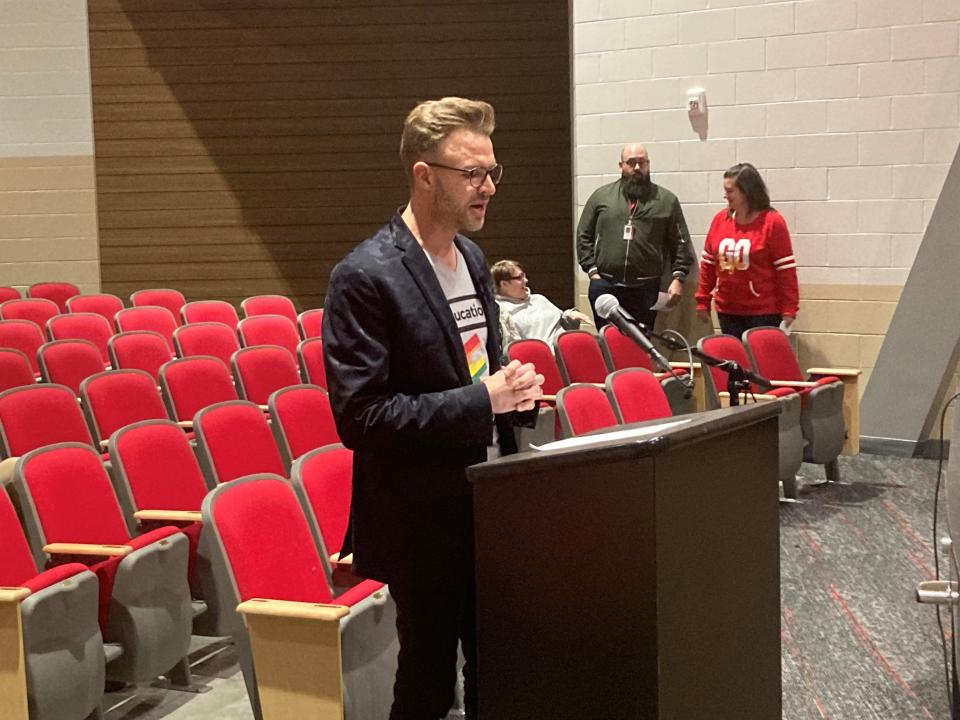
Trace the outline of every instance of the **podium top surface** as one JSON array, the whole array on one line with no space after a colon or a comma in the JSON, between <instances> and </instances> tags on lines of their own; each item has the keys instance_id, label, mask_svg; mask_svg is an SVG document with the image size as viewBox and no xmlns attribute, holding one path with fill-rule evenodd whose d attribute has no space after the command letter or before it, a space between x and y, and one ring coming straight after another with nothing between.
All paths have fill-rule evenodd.
<instances>
[{"instance_id":1,"label":"podium top surface","mask_svg":"<svg viewBox=\"0 0 960 720\"><path fill-rule=\"evenodd\" d=\"M468 479L473 482L485 479L513 475L521 464L525 470L534 472L547 471L554 466L564 465L574 459L578 462L589 462L593 460L627 460L657 455L667 450L698 442L708 436L729 433L760 423L779 414L779 403L757 403L733 408L727 408L626 425L620 425L589 434L598 437L614 433L610 440L590 445L547 450L530 450L475 465L467 469ZM619 431L635 428L639 429L652 426L664 426L653 434L630 439L617 438Z\"/></svg>"}]
</instances>

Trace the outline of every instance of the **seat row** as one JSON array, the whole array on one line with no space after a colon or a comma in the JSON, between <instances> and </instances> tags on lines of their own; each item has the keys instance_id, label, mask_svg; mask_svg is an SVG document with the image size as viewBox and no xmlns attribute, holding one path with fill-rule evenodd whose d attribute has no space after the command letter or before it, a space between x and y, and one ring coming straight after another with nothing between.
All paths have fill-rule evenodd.
<instances>
[{"instance_id":1,"label":"seat row","mask_svg":"<svg viewBox=\"0 0 960 720\"><path fill-rule=\"evenodd\" d=\"M348 517L352 454L341 446L327 446L308 453L294 464L292 486L274 459L273 471L238 480L222 474L211 490L181 429L171 421L153 420L134 424L115 433L110 442L113 486L97 453L86 444L64 443L33 450L17 460L12 488L25 517L26 534L21 529L6 494L0 495L0 536L7 551L0 560L0 613L15 616L22 633L21 693L4 686L5 698L27 697L28 712L4 716L36 720L96 717L104 677L136 683L163 673L182 683L190 680L185 658L195 610L206 607L214 611L197 617L193 632L234 636L255 715L261 718L260 703L276 702L276 694L257 690L278 677L267 660L252 660L250 638L234 607L257 617L248 621L251 635L276 632L276 625L301 624L299 636L320 634L325 642L299 644L323 663L310 669L313 693L323 687L326 702L346 706L346 717L376 717L388 706L396 653L392 603L382 584L359 580L328 560L330 549L337 560ZM221 454L246 450L246 471L265 466L248 442L257 435L270 438L265 419L257 408L241 402L208 409L211 419L198 419L207 465L218 468ZM219 430L232 426L242 440L226 451ZM340 634L346 660L341 659L339 642L330 642ZM305 658L298 650L291 662L302 664ZM0 683L15 684L7 674Z\"/></svg>"},{"instance_id":2,"label":"seat row","mask_svg":"<svg viewBox=\"0 0 960 720\"><path fill-rule=\"evenodd\" d=\"M130 295L130 306L157 306L166 308L181 323L212 321L224 322L235 328L239 319L237 312L231 304L218 300L208 300L187 302L183 294L175 289L141 289ZM44 282L28 286L26 293L26 299L54 302L60 313L77 312L95 312L112 321L116 313L124 309L123 299L109 293L82 294L76 285L66 282ZM241 302L241 311L245 317L268 314L280 314L300 325L304 338L318 336L321 315L317 316L318 310L308 310L298 315L292 301L287 296L272 294L250 296ZM22 300L20 291L12 287L0 287L0 304L10 300ZM43 303L23 306L26 307L43 308Z\"/></svg>"}]
</instances>

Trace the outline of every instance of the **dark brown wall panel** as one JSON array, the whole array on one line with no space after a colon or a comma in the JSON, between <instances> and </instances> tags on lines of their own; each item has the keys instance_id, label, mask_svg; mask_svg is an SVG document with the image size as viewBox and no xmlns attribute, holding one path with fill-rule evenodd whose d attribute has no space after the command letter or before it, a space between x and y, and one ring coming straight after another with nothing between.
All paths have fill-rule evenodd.
<instances>
[{"instance_id":1,"label":"dark brown wall panel","mask_svg":"<svg viewBox=\"0 0 960 720\"><path fill-rule=\"evenodd\" d=\"M489 2L350 0L88 0L103 289L125 296L140 287L177 287L191 299L214 297L236 302L251 294L275 292L291 295L301 310L322 304L330 269L352 246L378 228L406 198L406 181L397 156L402 119L417 101L451 94L490 100L497 110L496 153L507 169L483 231L474 235L492 261L509 255L524 262L536 288L565 307L573 304L569 22L567 0Z\"/></svg>"}]
</instances>

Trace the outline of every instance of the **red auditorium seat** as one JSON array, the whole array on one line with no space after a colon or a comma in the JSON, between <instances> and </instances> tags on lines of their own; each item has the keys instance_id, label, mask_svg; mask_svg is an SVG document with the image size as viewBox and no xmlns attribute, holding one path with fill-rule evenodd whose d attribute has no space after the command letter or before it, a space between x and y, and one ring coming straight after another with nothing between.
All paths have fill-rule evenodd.
<instances>
[{"instance_id":1,"label":"red auditorium seat","mask_svg":"<svg viewBox=\"0 0 960 720\"><path fill-rule=\"evenodd\" d=\"M129 369L102 372L85 379L81 385L83 408L96 442L104 446L114 432L131 423L149 419L168 419L167 413L155 381L146 371Z\"/></svg>"},{"instance_id":2,"label":"red auditorium seat","mask_svg":"<svg viewBox=\"0 0 960 720\"><path fill-rule=\"evenodd\" d=\"M278 389L300 384L301 380L293 356L283 347L268 345L263 345L244 348L233 354L232 367L238 393L241 398L265 407L270 395Z\"/></svg>"},{"instance_id":3,"label":"red auditorium seat","mask_svg":"<svg viewBox=\"0 0 960 720\"><path fill-rule=\"evenodd\" d=\"M108 343L108 349L113 369L137 369L147 372L158 381L160 367L172 358L166 341L163 336L156 332L144 330L140 331L121 332L113 336Z\"/></svg>"},{"instance_id":4,"label":"red auditorium seat","mask_svg":"<svg viewBox=\"0 0 960 720\"><path fill-rule=\"evenodd\" d=\"M102 315L113 327L115 314L124 308L123 301L118 296L107 293L77 295L67 300L67 312L72 313L90 312Z\"/></svg>"},{"instance_id":5,"label":"red auditorium seat","mask_svg":"<svg viewBox=\"0 0 960 720\"><path fill-rule=\"evenodd\" d=\"M28 358L24 353L16 349L0 347L0 392L11 388L25 386L32 386L36 379Z\"/></svg>"},{"instance_id":6,"label":"red auditorium seat","mask_svg":"<svg viewBox=\"0 0 960 720\"><path fill-rule=\"evenodd\" d=\"M61 312L57 304L53 301L42 298L21 299L9 300L0 304L0 317L4 320L27 320L33 322L41 328L45 328L48 320Z\"/></svg>"},{"instance_id":7,"label":"red auditorium seat","mask_svg":"<svg viewBox=\"0 0 960 720\"><path fill-rule=\"evenodd\" d=\"M143 330L156 332L164 338L168 346L168 351L172 357L174 352L173 339L173 332L178 326L178 322L175 316L166 308L158 306L137 306L119 311L114 318L118 332L144 331Z\"/></svg>"},{"instance_id":8,"label":"red auditorium seat","mask_svg":"<svg viewBox=\"0 0 960 720\"><path fill-rule=\"evenodd\" d=\"M236 331L229 326L219 322L199 322L187 324L179 328L173 334L176 352L179 357L186 357L198 355L212 356L221 360L229 367L233 353L240 349L240 345Z\"/></svg>"},{"instance_id":9,"label":"red auditorium seat","mask_svg":"<svg viewBox=\"0 0 960 720\"><path fill-rule=\"evenodd\" d=\"M651 371L641 368L629 368L613 372L606 379L606 395L619 423L631 423L670 417L672 413L670 404L659 380Z\"/></svg>"},{"instance_id":10,"label":"red auditorium seat","mask_svg":"<svg viewBox=\"0 0 960 720\"><path fill-rule=\"evenodd\" d=\"M54 316L47 323L47 330L51 340L81 339L93 343L101 354L101 367L109 367L110 363L108 344L113 332L111 325L102 315L95 313L76 312Z\"/></svg>"},{"instance_id":11,"label":"red auditorium seat","mask_svg":"<svg viewBox=\"0 0 960 720\"><path fill-rule=\"evenodd\" d=\"M274 314L283 315L296 325L297 319L297 313L294 304L290 299L282 295L269 294L249 297L242 301L241 307L244 317L251 317L259 315Z\"/></svg>"},{"instance_id":12,"label":"red auditorium seat","mask_svg":"<svg viewBox=\"0 0 960 720\"><path fill-rule=\"evenodd\" d=\"M188 656L193 612L187 580L188 540L176 527L166 526L133 538L129 533L112 486L99 454L86 444L64 443L31 451L18 461L14 481L31 544L51 556L55 564L76 557L99 578L99 624L105 642L120 644L124 654L107 667L107 678L127 682L143 682L164 674L189 678Z\"/></svg>"},{"instance_id":13,"label":"red auditorium seat","mask_svg":"<svg viewBox=\"0 0 960 720\"><path fill-rule=\"evenodd\" d=\"M263 716L301 717L322 704L338 717L379 717L391 704L398 646L395 631L396 610L385 585L367 580L339 594L330 587L325 550L319 546L296 493L287 482L276 476L256 475L214 488L203 504L203 522L214 531L215 544L230 577L231 600L246 619L234 637L236 647L244 654L240 663L255 716L262 710ZM274 629L296 642L286 651L260 654L261 638L274 636ZM289 691L281 698L275 693L259 695L258 686L273 687L278 683ZM299 703L296 710L287 703Z\"/></svg>"},{"instance_id":14,"label":"red auditorium seat","mask_svg":"<svg viewBox=\"0 0 960 720\"><path fill-rule=\"evenodd\" d=\"M237 328L237 332L243 346L248 347L263 345L276 345L284 348L290 352L291 356L295 356L300 337L295 325L284 316L276 315L259 315L241 320Z\"/></svg>"},{"instance_id":15,"label":"red auditorium seat","mask_svg":"<svg viewBox=\"0 0 960 720\"><path fill-rule=\"evenodd\" d=\"M30 320L0 320L0 347L18 350L26 356L34 374L38 376L39 370L37 351L46 340L40 326Z\"/></svg>"},{"instance_id":16,"label":"red auditorium seat","mask_svg":"<svg viewBox=\"0 0 960 720\"><path fill-rule=\"evenodd\" d=\"M29 298L37 298L51 300L58 306L60 312L64 313L68 312L67 305L67 301L71 298L80 294L79 288L74 284L67 282L44 282L34 284L28 287L26 295Z\"/></svg>"},{"instance_id":17,"label":"red auditorium seat","mask_svg":"<svg viewBox=\"0 0 960 720\"><path fill-rule=\"evenodd\" d=\"M131 294L130 299L131 305L135 307L144 307L149 306L162 307L168 310L174 318L175 324L179 325L181 316L181 308L187 303L182 292L172 289L162 288L160 289L145 289L137 291Z\"/></svg>"},{"instance_id":18,"label":"red auditorium seat","mask_svg":"<svg viewBox=\"0 0 960 720\"><path fill-rule=\"evenodd\" d=\"M160 387L168 413L174 420L184 423L191 422L198 411L215 403L238 399L232 376L226 365L217 358L210 356L197 355L168 361L160 370Z\"/></svg>"},{"instance_id":19,"label":"red auditorium seat","mask_svg":"<svg viewBox=\"0 0 960 720\"><path fill-rule=\"evenodd\" d=\"M572 384L561 389L557 396L557 406L565 437L571 437L617 425L617 419L604 391L593 384Z\"/></svg>"},{"instance_id":20,"label":"red auditorium seat","mask_svg":"<svg viewBox=\"0 0 960 720\"><path fill-rule=\"evenodd\" d=\"M298 327L302 338L305 339L320 337L321 333L323 313L323 308L305 310L298 317Z\"/></svg>"},{"instance_id":21,"label":"red auditorium seat","mask_svg":"<svg viewBox=\"0 0 960 720\"><path fill-rule=\"evenodd\" d=\"M320 386L304 384L292 386L278 390L271 395L268 402L271 419L271 427L288 471L295 460L309 451L331 444L340 442L327 393Z\"/></svg>"},{"instance_id":22,"label":"red auditorium seat","mask_svg":"<svg viewBox=\"0 0 960 720\"><path fill-rule=\"evenodd\" d=\"M197 455L209 486L229 482L245 475L262 472L284 475L285 469L281 456L266 418L257 405L241 400L218 403L201 410L194 418L194 430L197 443Z\"/></svg>"},{"instance_id":23,"label":"red auditorium seat","mask_svg":"<svg viewBox=\"0 0 960 720\"><path fill-rule=\"evenodd\" d=\"M0 441L4 458L21 456L32 450L56 443L73 442L83 443L93 448L93 440L73 392L65 386L52 384L40 384L31 386L13 388L0 393Z\"/></svg>"},{"instance_id":24,"label":"red auditorium seat","mask_svg":"<svg viewBox=\"0 0 960 720\"><path fill-rule=\"evenodd\" d=\"M611 370L601 344L602 340L594 334L580 330L571 330L559 334L554 341L555 357L565 386L574 383L588 383L603 384L607 375Z\"/></svg>"},{"instance_id":25,"label":"red auditorium seat","mask_svg":"<svg viewBox=\"0 0 960 720\"><path fill-rule=\"evenodd\" d=\"M297 348L297 357L299 362L300 372L304 382L327 389L327 383L322 342L320 337L306 339L300 342Z\"/></svg>"},{"instance_id":26,"label":"red auditorium seat","mask_svg":"<svg viewBox=\"0 0 960 720\"><path fill-rule=\"evenodd\" d=\"M226 324L235 332L239 321L238 313L232 304L219 300L201 300L186 303L181 309L181 318L185 324L215 322Z\"/></svg>"},{"instance_id":27,"label":"red auditorium seat","mask_svg":"<svg viewBox=\"0 0 960 720\"><path fill-rule=\"evenodd\" d=\"M103 372L103 363L98 349L94 344L85 340L58 340L46 343L38 350L38 357L42 378L45 382L60 384L70 388L76 396L80 397L80 385L84 380L92 375Z\"/></svg>"}]
</instances>

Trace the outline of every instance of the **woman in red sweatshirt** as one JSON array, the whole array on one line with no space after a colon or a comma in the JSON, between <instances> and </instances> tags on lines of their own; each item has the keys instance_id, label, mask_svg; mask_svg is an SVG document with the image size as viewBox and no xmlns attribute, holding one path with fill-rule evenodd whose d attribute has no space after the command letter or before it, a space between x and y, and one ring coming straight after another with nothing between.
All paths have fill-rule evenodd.
<instances>
[{"instance_id":1,"label":"woman in red sweatshirt","mask_svg":"<svg viewBox=\"0 0 960 720\"><path fill-rule=\"evenodd\" d=\"M697 312L704 320L709 320L712 294L722 332L739 338L746 329L761 326L779 326L788 332L797 315L799 298L795 259L787 226L782 216L771 207L768 191L758 171L750 163L739 163L724 173L724 196L729 206L714 217L707 235L700 263L700 276L696 299Z\"/></svg>"}]
</instances>

